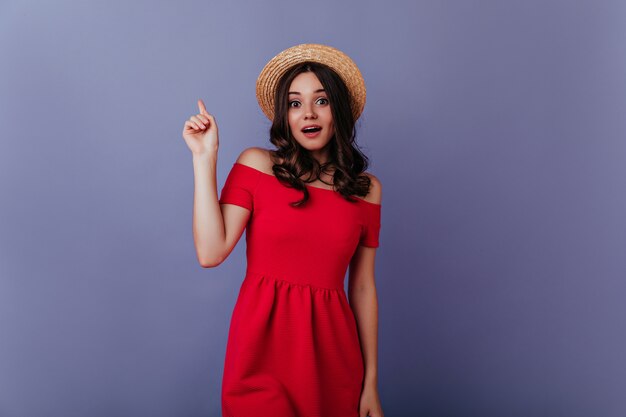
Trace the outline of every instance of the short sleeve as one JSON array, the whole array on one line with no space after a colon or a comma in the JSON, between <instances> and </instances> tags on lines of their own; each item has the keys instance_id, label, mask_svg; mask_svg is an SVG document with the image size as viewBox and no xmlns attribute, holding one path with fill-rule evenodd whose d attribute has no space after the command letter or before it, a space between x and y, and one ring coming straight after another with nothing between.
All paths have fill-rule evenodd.
<instances>
[{"instance_id":1,"label":"short sleeve","mask_svg":"<svg viewBox=\"0 0 626 417\"><path fill-rule=\"evenodd\" d=\"M253 168L243 164L235 162L232 167L223 186L219 200L219 204L234 204L248 209L253 211L254 205L254 195L256 187L259 181L261 172Z\"/></svg>"},{"instance_id":2,"label":"short sleeve","mask_svg":"<svg viewBox=\"0 0 626 417\"><path fill-rule=\"evenodd\" d=\"M365 202L364 204L363 216L363 220L359 244L363 246L375 248L379 246L379 236L381 224L381 205Z\"/></svg>"}]
</instances>

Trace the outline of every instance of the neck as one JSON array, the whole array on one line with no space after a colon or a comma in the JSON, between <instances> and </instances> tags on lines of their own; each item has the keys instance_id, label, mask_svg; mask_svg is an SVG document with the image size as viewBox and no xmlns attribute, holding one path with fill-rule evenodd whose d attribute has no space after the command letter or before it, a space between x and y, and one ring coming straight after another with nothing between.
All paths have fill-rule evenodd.
<instances>
[{"instance_id":1,"label":"neck","mask_svg":"<svg viewBox=\"0 0 626 417\"><path fill-rule=\"evenodd\" d=\"M312 157L317 160L320 165L325 164L328 160L328 152L326 148L318 150L312 151L310 152Z\"/></svg>"}]
</instances>

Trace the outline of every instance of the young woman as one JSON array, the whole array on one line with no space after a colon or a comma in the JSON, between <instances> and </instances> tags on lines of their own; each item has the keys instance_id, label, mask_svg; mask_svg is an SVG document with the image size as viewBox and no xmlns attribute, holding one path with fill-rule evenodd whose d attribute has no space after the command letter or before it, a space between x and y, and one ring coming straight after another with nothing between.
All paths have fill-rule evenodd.
<instances>
[{"instance_id":1,"label":"young woman","mask_svg":"<svg viewBox=\"0 0 626 417\"><path fill-rule=\"evenodd\" d=\"M216 181L218 130L214 117L206 111L202 100L198 101L199 113L185 122L183 136L193 155L195 182L193 229L198 260L203 267L216 267L227 258L246 229L247 272L231 317L222 384L222 415L226 417L383 417L377 386L377 353L378 307L374 276L374 264L379 235L381 212L381 184L373 174L364 172L369 162L355 144L355 124L365 105L365 86L360 72L352 60L336 48L315 44L303 44L285 50L268 62L257 80L257 98L263 111L273 123L269 133L274 150L252 147L244 150L232 166L218 200ZM349 267L349 302L344 290L344 276Z\"/></svg>"}]
</instances>

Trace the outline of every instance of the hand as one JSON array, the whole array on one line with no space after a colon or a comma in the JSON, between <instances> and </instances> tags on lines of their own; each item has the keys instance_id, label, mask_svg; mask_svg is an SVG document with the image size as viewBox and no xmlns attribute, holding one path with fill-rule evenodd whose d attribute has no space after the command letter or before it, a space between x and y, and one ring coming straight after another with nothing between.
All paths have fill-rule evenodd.
<instances>
[{"instance_id":1,"label":"hand","mask_svg":"<svg viewBox=\"0 0 626 417\"><path fill-rule=\"evenodd\" d=\"M211 152L217 152L219 144L217 125L213 116L207 112L203 101L199 98L198 105L200 113L196 115L191 116L185 123L182 135L189 148L194 155L202 155Z\"/></svg>"},{"instance_id":2,"label":"hand","mask_svg":"<svg viewBox=\"0 0 626 417\"><path fill-rule=\"evenodd\" d=\"M359 407L359 417L384 417L377 389L366 385L363 390L361 394L360 402Z\"/></svg>"}]
</instances>

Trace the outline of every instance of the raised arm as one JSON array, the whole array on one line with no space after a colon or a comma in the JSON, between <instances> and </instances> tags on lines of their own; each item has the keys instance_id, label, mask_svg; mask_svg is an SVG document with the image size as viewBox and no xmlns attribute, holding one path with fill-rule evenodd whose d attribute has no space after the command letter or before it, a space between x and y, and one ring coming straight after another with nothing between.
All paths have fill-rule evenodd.
<instances>
[{"instance_id":1,"label":"raised arm","mask_svg":"<svg viewBox=\"0 0 626 417\"><path fill-rule=\"evenodd\" d=\"M241 207L230 205L219 206L216 175L218 149L219 145L218 130L214 117L207 112L202 100L198 100L199 114L193 116L184 123L183 138L192 152L194 172L193 233L197 258L201 266L206 268L217 266L227 258L241 236L250 215L250 211Z\"/></svg>"}]
</instances>

